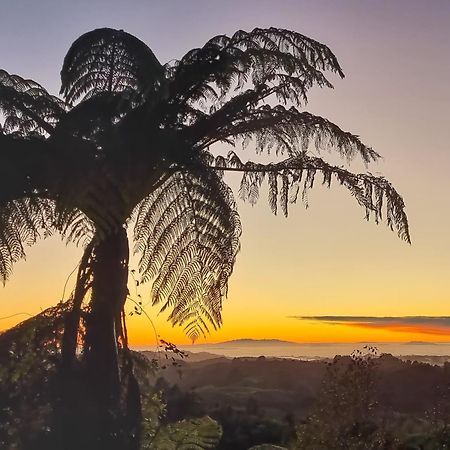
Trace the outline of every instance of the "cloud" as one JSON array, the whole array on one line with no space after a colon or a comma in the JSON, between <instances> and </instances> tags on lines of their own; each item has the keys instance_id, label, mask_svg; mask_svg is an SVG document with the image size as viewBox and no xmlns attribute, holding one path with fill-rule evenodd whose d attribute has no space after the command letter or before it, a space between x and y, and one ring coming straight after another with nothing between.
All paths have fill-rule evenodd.
<instances>
[{"instance_id":1,"label":"cloud","mask_svg":"<svg viewBox=\"0 0 450 450\"><path fill-rule=\"evenodd\" d=\"M385 317L363 316L289 316L291 318L308 321L316 321L332 325L340 325L371 329L381 329L390 331L414 333L427 334L445 336L450 336L450 316L391 316Z\"/></svg>"}]
</instances>

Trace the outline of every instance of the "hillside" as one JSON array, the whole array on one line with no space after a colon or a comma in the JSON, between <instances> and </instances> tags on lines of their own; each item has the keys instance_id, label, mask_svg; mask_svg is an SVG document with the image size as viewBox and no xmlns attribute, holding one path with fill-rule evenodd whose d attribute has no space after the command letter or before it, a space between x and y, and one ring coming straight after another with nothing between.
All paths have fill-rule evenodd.
<instances>
[{"instance_id":1,"label":"hillside","mask_svg":"<svg viewBox=\"0 0 450 450\"><path fill-rule=\"evenodd\" d=\"M195 392L206 409L210 410L219 405L245 408L251 402L256 401L258 405L279 417L291 413L300 418L306 417L310 412L319 391L329 363L325 361L304 361L261 357L257 358L238 358L230 359L209 354L195 356L179 362L177 366L169 365L158 373L155 378L163 377L169 385L177 385L182 392ZM420 414L433 407L438 398L440 388L450 381L450 363L441 367L417 362L403 361L390 355L383 355L376 361L377 397L381 405L387 405L396 412ZM339 364L345 364L349 361L348 357L339 358ZM147 356L152 357L148 351Z\"/></svg>"}]
</instances>

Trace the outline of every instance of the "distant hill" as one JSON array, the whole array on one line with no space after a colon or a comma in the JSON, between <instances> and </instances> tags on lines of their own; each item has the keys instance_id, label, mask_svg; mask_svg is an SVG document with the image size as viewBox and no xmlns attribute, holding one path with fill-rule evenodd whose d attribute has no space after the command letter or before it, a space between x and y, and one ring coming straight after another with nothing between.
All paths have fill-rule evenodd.
<instances>
[{"instance_id":1,"label":"distant hill","mask_svg":"<svg viewBox=\"0 0 450 450\"><path fill-rule=\"evenodd\" d=\"M298 345L298 343L287 341L275 339L256 339L244 338L242 339L238 339L226 341L214 344L208 344L209 346L220 345L220 346L227 345L270 345Z\"/></svg>"},{"instance_id":2,"label":"distant hill","mask_svg":"<svg viewBox=\"0 0 450 450\"><path fill-rule=\"evenodd\" d=\"M196 352L184 351L187 357L183 358L179 354L171 352L167 354L168 357L177 360L183 361L187 363L200 362L215 359L225 358L224 356L211 353L207 352ZM161 360L165 359L166 354L162 351L158 352L152 351L141 351L147 358L152 359Z\"/></svg>"},{"instance_id":3,"label":"distant hill","mask_svg":"<svg viewBox=\"0 0 450 450\"><path fill-rule=\"evenodd\" d=\"M450 363L450 356L444 355L446 356L432 355L403 355L401 356L397 357L403 361L413 361L427 364L432 365L437 365L442 366L446 363Z\"/></svg>"}]
</instances>

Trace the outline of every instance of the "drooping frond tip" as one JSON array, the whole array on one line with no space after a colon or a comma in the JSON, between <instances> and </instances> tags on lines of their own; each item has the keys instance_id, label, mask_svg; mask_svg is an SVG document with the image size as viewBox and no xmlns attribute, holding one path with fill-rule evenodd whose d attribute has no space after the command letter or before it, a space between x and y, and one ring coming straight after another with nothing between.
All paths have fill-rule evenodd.
<instances>
[{"instance_id":1,"label":"drooping frond tip","mask_svg":"<svg viewBox=\"0 0 450 450\"><path fill-rule=\"evenodd\" d=\"M260 100L268 95L275 95L277 100L285 103L290 101L296 104L307 101L306 93L314 85L332 87L323 72L328 71L334 72L343 77L343 73L335 56L328 47L297 32L278 28L256 28L249 32L239 30L232 36L220 35L211 39L201 48L191 50L179 61L174 62L168 75L172 82L170 88L172 95L183 102L190 103L202 100L221 101L233 90L240 90L245 87L255 86L259 92L254 100Z\"/></svg>"},{"instance_id":2,"label":"drooping frond tip","mask_svg":"<svg viewBox=\"0 0 450 450\"><path fill-rule=\"evenodd\" d=\"M209 331L209 326L216 328L222 324L221 310L222 300L226 294L228 283L239 247L241 228L239 217L236 211L232 192L216 174L203 167L189 173L181 172L176 173L155 192L151 194L140 204L135 228L136 252L141 253L140 268L143 281L153 279L152 296L154 304L162 303L162 311L169 307L173 308L169 318L172 324L183 326L188 336L194 341Z\"/></svg>"},{"instance_id":3,"label":"drooping frond tip","mask_svg":"<svg viewBox=\"0 0 450 450\"><path fill-rule=\"evenodd\" d=\"M4 122L2 128L4 134L9 134L24 137L32 135L37 135L52 134L54 126L60 118L65 113L65 104L58 98L49 94L42 86L31 80L27 80L17 75L12 75L5 71L0 69L0 114L4 117Z\"/></svg>"},{"instance_id":4,"label":"drooping frond tip","mask_svg":"<svg viewBox=\"0 0 450 450\"><path fill-rule=\"evenodd\" d=\"M313 188L318 173L322 175L322 184L330 188L333 178L341 185L348 189L359 205L365 208L367 221L373 216L376 223L382 222L383 218L390 229L396 231L400 238L410 243L410 232L403 199L391 184L383 177L379 177L368 174L355 174L341 167L330 165L320 158L300 154L275 164L263 164L251 162L243 163L234 152L230 152L227 159L220 157L216 158L216 168L221 171L225 170L243 172L239 193L242 199L253 204L259 199L259 192L263 182L267 179L269 190L269 204L273 213L277 214L280 209L287 218L289 204L296 203L300 197L307 207L307 191Z\"/></svg>"},{"instance_id":5,"label":"drooping frond tip","mask_svg":"<svg viewBox=\"0 0 450 450\"><path fill-rule=\"evenodd\" d=\"M68 242L81 243L85 244L91 240L94 232L92 224L83 213L75 209L68 211L58 211L55 202L49 199L36 197L24 198L12 200L2 204L0 208L0 278L4 285L11 274L14 263L25 258L25 247L35 244L38 239L49 237L55 232L59 232Z\"/></svg>"},{"instance_id":6,"label":"drooping frond tip","mask_svg":"<svg viewBox=\"0 0 450 450\"><path fill-rule=\"evenodd\" d=\"M11 273L13 264L19 260L25 257L24 247L35 243L42 233L46 235L50 234L52 230L51 224L54 210L52 202L44 199L34 199L24 198L10 201L0 206L0 277L4 285Z\"/></svg>"}]
</instances>

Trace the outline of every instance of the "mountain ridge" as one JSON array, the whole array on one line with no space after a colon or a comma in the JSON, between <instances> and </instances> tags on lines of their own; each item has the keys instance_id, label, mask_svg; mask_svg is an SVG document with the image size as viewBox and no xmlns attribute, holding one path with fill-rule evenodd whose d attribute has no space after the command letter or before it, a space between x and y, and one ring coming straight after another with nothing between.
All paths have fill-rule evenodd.
<instances>
[{"instance_id":1,"label":"mountain ridge","mask_svg":"<svg viewBox=\"0 0 450 450\"><path fill-rule=\"evenodd\" d=\"M277 339L261 339L243 338L231 340L216 343L208 344L204 344L209 346L224 345L237 345L235 344L244 345L281 345L279 344L288 345L299 345L299 343L294 342L290 341L286 341Z\"/></svg>"}]
</instances>

